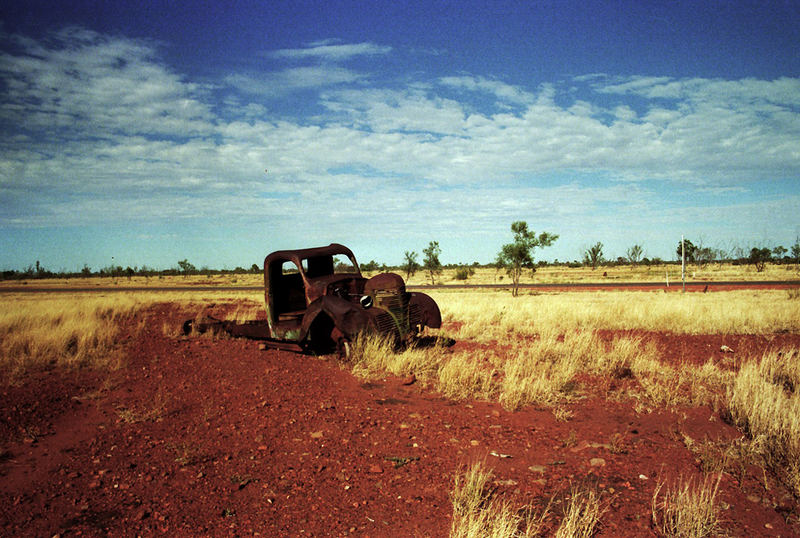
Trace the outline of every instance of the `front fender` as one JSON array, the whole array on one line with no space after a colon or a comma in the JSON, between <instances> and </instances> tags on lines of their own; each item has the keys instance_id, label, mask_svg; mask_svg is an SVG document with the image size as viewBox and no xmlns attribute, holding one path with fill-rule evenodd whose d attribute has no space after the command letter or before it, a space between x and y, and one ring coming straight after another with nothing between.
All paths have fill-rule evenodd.
<instances>
[{"instance_id":1,"label":"front fender","mask_svg":"<svg viewBox=\"0 0 800 538\"><path fill-rule=\"evenodd\" d=\"M441 315L439 307L433 299L426 294L419 292L410 292L409 305L410 309L414 305L419 308L421 319L421 325L437 329L441 327Z\"/></svg>"},{"instance_id":2,"label":"front fender","mask_svg":"<svg viewBox=\"0 0 800 538\"><path fill-rule=\"evenodd\" d=\"M352 339L360 332L373 328L374 324L371 317L361 306L336 296L323 296L310 304L303 319L302 328L302 338L306 336L311 326L320 315L326 315L331 319L335 327L347 337Z\"/></svg>"}]
</instances>

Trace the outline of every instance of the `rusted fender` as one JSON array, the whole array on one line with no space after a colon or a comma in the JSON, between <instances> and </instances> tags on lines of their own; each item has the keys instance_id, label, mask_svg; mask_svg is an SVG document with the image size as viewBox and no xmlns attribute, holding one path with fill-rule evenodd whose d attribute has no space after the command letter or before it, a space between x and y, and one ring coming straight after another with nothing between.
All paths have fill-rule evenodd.
<instances>
[{"instance_id":1,"label":"rusted fender","mask_svg":"<svg viewBox=\"0 0 800 538\"><path fill-rule=\"evenodd\" d=\"M410 306L415 304L419 307L421 314L421 321L422 325L432 328L441 328L441 312L436 302L429 295L419 292L411 292L409 302Z\"/></svg>"},{"instance_id":2,"label":"rusted fender","mask_svg":"<svg viewBox=\"0 0 800 538\"><path fill-rule=\"evenodd\" d=\"M341 298L334 296L324 296L310 304L303 319L300 340L304 339L312 325L321 313L329 316L333 322L334 326L348 338L353 338L367 327L374 327L375 325L369 312L360 306Z\"/></svg>"}]
</instances>

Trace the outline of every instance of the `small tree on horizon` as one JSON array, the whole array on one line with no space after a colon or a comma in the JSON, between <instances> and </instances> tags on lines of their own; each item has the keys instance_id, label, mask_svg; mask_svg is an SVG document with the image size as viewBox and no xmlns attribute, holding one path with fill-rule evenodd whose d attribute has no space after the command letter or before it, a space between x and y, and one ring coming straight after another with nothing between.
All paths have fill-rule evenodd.
<instances>
[{"instance_id":1,"label":"small tree on horizon","mask_svg":"<svg viewBox=\"0 0 800 538\"><path fill-rule=\"evenodd\" d=\"M416 271L420 269L420 265L417 261L418 252L413 251L405 251L404 256L404 260L403 264L401 268L406 274L406 280L407 280L414 275Z\"/></svg>"},{"instance_id":2,"label":"small tree on horizon","mask_svg":"<svg viewBox=\"0 0 800 538\"><path fill-rule=\"evenodd\" d=\"M518 293L519 281L524 268L534 269L533 249L549 246L558 239L559 235L546 232L542 232L537 237L534 231L529 231L525 221L516 221L511 224L511 229L514 235L514 242L503 245L497 257L497 266L505 267L508 274L512 279L512 296L516 297Z\"/></svg>"},{"instance_id":3,"label":"small tree on horizon","mask_svg":"<svg viewBox=\"0 0 800 538\"><path fill-rule=\"evenodd\" d=\"M629 263L633 266L637 266L641 260L643 255L643 250L642 246L638 244L634 244L633 246L626 250L626 257Z\"/></svg>"},{"instance_id":4,"label":"small tree on horizon","mask_svg":"<svg viewBox=\"0 0 800 538\"><path fill-rule=\"evenodd\" d=\"M757 272L761 272L765 269L766 264L771 258L771 252L769 248L759 248L755 247L751 249L749 259L750 263L754 264Z\"/></svg>"},{"instance_id":5,"label":"small tree on horizon","mask_svg":"<svg viewBox=\"0 0 800 538\"><path fill-rule=\"evenodd\" d=\"M188 275L196 272L196 267L185 259L178 262L178 265L183 274L185 278Z\"/></svg>"},{"instance_id":6,"label":"small tree on horizon","mask_svg":"<svg viewBox=\"0 0 800 538\"><path fill-rule=\"evenodd\" d=\"M697 248L689 239L684 239L683 244L683 250L685 253L685 258L686 262L694 262L696 257ZM681 262L682 248L681 241L679 241L677 245L676 252L677 260Z\"/></svg>"},{"instance_id":7,"label":"small tree on horizon","mask_svg":"<svg viewBox=\"0 0 800 538\"><path fill-rule=\"evenodd\" d=\"M423 253L425 257L423 261L423 267L428 273L430 277L432 285L435 285L435 276L442 272L442 266L439 257L441 250L437 241L430 241L428 248L423 249Z\"/></svg>"},{"instance_id":8,"label":"small tree on horizon","mask_svg":"<svg viewBox=\"0 0 800 538\"><path fill-rule=\"evenodd\" d=\"M584 251L583 263L591 266L594 271L600 263L601 264L604 260L603 251L602 253L603 245L601 242L597 242L597 243Z\"/></svg>"},{"instance_id":9,"label":"small tree on horizon","mask_svg":"<svg viewBox=\"0 0 800 538\"><path fill-rule=\"evenodd\" d=\"M785 255L788 251L785 247L781 246L777 246L772 249L772 254L776 262L776 263L780 264L782 261Z\"/></svg>"}]
</instances>

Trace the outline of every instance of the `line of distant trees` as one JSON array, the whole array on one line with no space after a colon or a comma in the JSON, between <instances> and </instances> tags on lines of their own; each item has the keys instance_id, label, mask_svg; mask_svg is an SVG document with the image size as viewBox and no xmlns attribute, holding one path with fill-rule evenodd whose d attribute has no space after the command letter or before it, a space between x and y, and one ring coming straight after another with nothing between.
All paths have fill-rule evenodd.
<instances>
[{"instance_id":1,"label":"line of distant trees","mask_svg":"<svg viewBox=\"0 0 800 538\"><path fill-rule=\"evenodd\" d=\"M110 277L114 278L153 277L203 275L207 276L216 275L259 274L263 271L259 265L254 264L249 268L237 267L233 269L212 269L205 267L198 268L185 259L178 262L175 267L164 269L156 269L146 266L124 267L117 265L110 265L93 271L86 263L80 271L52 271L42 266L39 261L23 270L7 270L0 272L0 280L22 280L33 279Z\"/></svg>"},{"instance_id":2,"label":"line of distant trees","mask_svg":"<svg viewBox=\"0 0 800 538\"><path fill-rule=\"evenodd\" d=\"M528 231L526 222L516 222L511 226L515 239L513 243L503 246L497 260L489 264L471 263L442 264L439 259L441 249L437 241L431 241L427 248L423 249L424 259L419 263L417 251L406 251L403 263L393 266L371 260L360 264L362 272L389 271L403 271L408 278L420 270L425 271L431 282L445 269L456 269L456 279L467 280L477 268L505 268L517 273L521 267L532 269L549 266L574 268L585 267L647 266L680 263L682 248L687 262L701 266L711 263L730 263L734 265L753 265L759 273L763 271L767 263L780 264L800 264L800 236L789 249L783 246L746 248L734 247L726 251L703 246L702 241L693 242L687 239L677 244L675 261L645 256L643 245L633 244L624 255L613 259L606 259L603 250L604 246L600 241L582 251L582 260L562 261L534 261L530 254L534 249L549 246L558 236L547 232L538 236ZM95 270L86 265L79 271L52 271L42 266L39 261L23 270L7 270L0 272L0 280L107 277L118 278L210 275L261 274L262 268L254 263L248 268L223 269L199 268L183 258L172 268L156 269L145 266L126 267L111 265Z\"/></svg>"},{"instance_id":3,"label":"line of distant trees","mask_svg":"<svg viewBox=\"0 0 800 538\"><path fill-rule=\"evenodd\" d=\"M730 263L734 265L753 265L759 273L763 271L767 263L782 264L800 264L800 238L798 238L790 250L783 246L777 246L773 248L763 247L752 247L749 251L745 248L739 247L734 247L727 251L703 246L702 241L695 243L687 239L678 242L676 249L676 259L679 263L684 256L686 262L701 266L711 263ZM612 266L621 265L656 265L665 263L657 257L651 260L643 256L643 247L637 244L628 249L625 256L611 260L604 258L602 242L598 242L583 251L583 259L580 265L589 266L595 269L600 265ZM577 261L569 265L578 265Z\"/></svg>"}]
</instances>

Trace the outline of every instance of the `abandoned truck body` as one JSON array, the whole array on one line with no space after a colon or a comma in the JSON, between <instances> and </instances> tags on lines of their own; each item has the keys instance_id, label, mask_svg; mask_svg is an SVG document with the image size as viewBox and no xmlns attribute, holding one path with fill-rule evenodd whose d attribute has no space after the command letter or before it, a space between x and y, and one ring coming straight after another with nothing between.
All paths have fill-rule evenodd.
<instances>
[{"instance_id":1,"label":"abandoned truck body","mask_svg":"<svg viewBox=\"0 0 800 538\"><path fill-rule=\"evenodd\" d=\"M336 350L346 356L351 341L361 332L382 334L399 342L407 341L421 334L425 327L436 328L441 327L441 313L435 301L424 293L407 292L402 277L393 273L382 273L368 279L362 276L352 251L339 243L323 247L272 252L264 260L266 323L257 321L239 323L214 320L187 322L186 330L222 330L232 335L261 339L270 347L325 353Z\"/></svg>"}]
</instances>

